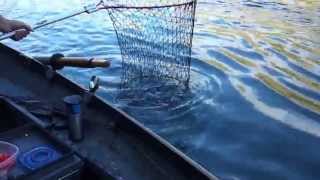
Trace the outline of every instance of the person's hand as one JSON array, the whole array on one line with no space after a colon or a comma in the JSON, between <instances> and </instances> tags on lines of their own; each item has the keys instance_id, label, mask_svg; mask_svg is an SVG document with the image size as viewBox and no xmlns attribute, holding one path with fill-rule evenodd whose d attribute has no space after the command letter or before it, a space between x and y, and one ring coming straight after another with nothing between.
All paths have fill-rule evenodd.
<instances>
[{"instance_id":1,"label":"person's hand","mask_svg":"<svg viewBox=\"0 0 320 180\"><path fill-rule=\"evenodd\" d=\"M5 17L0 17L0 31L4 33L8 33L14 31L16 31L15 35L12 38L13 40L18 41L22 39L28 35L32 29L31 27L23 22L15 20L10 20L3 18Z\"/></svg>"},{"instance_id":2,"label":"person's hand","mask_svg":"<svg viewBox=\"0 0 320 180\"><path fill-rule=\"evenodd\" d=\"M13 31L17 30L15 34L12 38L13 40L17 41L22 39L26 37L30 32L31 31L32 31L31 27L23 22L15 20L8 20L9 26L11 31Z\"/></svg>"}]
</instances>

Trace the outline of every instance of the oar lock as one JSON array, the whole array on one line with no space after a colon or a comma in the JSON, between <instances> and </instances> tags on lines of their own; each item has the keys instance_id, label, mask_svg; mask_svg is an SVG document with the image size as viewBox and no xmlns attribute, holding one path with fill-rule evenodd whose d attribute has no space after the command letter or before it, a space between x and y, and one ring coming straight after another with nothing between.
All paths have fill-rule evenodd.
<instances>
[{"instance_id":1,"label":"oar lock","mask_svg":"<svg viewBox=\"0 0 320 180\"><path fill-rule=\"evenodd\" d=\"M59 60L64 57L64 55L59 53L52 55L50 59L49 60L49 64L53 69L54 70L60 70L64 68L64 65L58 63Z\"/></svg>"}]
</instances>

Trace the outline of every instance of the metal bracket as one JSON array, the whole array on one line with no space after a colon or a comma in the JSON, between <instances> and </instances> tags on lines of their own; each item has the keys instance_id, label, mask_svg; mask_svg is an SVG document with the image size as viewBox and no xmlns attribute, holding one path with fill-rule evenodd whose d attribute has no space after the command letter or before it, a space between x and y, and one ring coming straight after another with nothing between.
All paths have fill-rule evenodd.
<instances>
[{"instance_id":1,"label":"metal bracket","mask_svg":"<svg viewBox=\"0 0 320 180\"><path fill-rule=\"evenodd\" d=\"M98 90L100 85L100 81L99 77L95 76L92 76L90 81L89 83L89 87L88 91L86 91L83 98L85 103L87 104L90 103L90 102L92 98L95 94L97 90Z\"/></svg>"},{"instance_id":2,"label":"metal bracket","mask_svg":"<svg viewBox=\"0 0 320 180\"><path fill-rule=\"evenodd\" d=\"M95 76L92 76L91 80L90 81L89 88L89 92L94 93L98 90L100 85L100 81L99 77Z\"/></svg>"}]
</instances>

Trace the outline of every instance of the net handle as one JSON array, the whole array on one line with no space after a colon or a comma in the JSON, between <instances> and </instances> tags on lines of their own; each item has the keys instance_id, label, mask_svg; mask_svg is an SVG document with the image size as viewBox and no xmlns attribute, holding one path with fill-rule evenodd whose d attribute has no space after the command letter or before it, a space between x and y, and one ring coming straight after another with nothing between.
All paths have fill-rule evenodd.
<instances>
[{"instance_id":1,"label":"net handle","mask_svg":"<svg viewBox=\"0 0 320 180\"><path fill-rule=\"evenodd\" d=\"M45 20L38 23L32 28L32 32L38 29L55 23L74 17L85 13L90 14L91 14L103 9L156 9L172 7L177 7L185 5L194 3L196 0L192 0L181 3L167 5L149 6L123 6L119 5L111 6L105 4L104 0L101 0L96 4L85 6L83 10L63 17L50 21ZM0 41L11 38L18 32L21 31L25 31L25 29L19 29L8 33L6 33L0 36Z\"/></svg>"}]
</instances>

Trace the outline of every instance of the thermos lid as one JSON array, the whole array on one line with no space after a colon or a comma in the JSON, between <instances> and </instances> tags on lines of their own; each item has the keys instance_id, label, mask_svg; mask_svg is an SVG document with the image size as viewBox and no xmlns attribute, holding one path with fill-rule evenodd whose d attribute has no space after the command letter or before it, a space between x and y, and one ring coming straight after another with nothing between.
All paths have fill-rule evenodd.
<instances>
[{"instance_id":1,"label":"thermos lid","mask_svg":"<svg viewBox=\"0 0 320 180\"><path fill-rule=\"evenodd\" d=\"M73 114L77 114L81 113L81 107L82 97L79 95L71 95L73 96L68 96L63 99L63 100L66 105L67 109L69 112L69 113Z\"/></svg>"}]
</instances>

